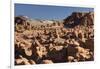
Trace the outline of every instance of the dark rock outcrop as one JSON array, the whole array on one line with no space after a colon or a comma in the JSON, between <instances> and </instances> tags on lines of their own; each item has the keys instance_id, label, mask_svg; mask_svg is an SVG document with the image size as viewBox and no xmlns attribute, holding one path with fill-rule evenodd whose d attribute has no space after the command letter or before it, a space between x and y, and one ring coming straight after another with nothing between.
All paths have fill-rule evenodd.
<instances>
[{"instance_id":1,"label":"dark rock outcrop","mask_svg":"<svg viewBox=\"0 0 100 69\"><path fill-rule=\"evenodd\" d=\"M89 25L93 25L94 23L93 24L94 17L94 13L92 12L84 12L86 13L80 12L73 12L71 15L64 19L64 25L67 27L75 27L77 25L85 25L85 26Z\"/></svg>"}]
</instances>

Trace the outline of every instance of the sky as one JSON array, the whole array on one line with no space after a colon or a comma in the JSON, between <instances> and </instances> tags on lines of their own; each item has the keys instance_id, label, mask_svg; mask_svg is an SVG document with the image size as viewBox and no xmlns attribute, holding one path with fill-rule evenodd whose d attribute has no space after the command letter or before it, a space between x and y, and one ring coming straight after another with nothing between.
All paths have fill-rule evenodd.
<instances>
[{"instance_id":1,"label":"sky","mask_svg":"<svg viewBox=\"0 0 100 69\"><path fill-rule=\"evenodd\" d=\"M15 4L15 16L19 16L22 15L27 16L32 19L42 19L46 20L44 19L52 20L57 19L55 20L60 20L65 18L72 14L72 12L87 12L94 11L94 9L93 8L79 7L73 7L69 6L71 7L67 6L55 6L45 5L41 5L27 4Z\"/></svg>"}]
</instances>

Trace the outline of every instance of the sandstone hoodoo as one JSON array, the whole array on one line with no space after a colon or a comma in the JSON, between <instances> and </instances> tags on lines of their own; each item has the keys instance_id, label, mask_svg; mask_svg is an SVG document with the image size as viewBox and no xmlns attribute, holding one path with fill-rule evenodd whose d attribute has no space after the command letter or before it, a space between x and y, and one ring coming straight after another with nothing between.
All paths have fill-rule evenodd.
<instances>
[{"instance_id":1,"label":"sandstone hoodoo","mask_svg":"<svg viewBox=\"0 0 100 69\"><path fill-rule=\"evenodd\" d=\"M72 62L76 62L89 61L93 61L94 59L94 24L94 13L92 12L73 12L71 15L66 18L62 20L43 20L33 19L33 20L29 18L23 16L19 16L15 17L15 33L14 31L15 39L14 45L15 51L15 65L24 65L41 64L50 64L55 63Z\"/></svg>"}]
</instances>

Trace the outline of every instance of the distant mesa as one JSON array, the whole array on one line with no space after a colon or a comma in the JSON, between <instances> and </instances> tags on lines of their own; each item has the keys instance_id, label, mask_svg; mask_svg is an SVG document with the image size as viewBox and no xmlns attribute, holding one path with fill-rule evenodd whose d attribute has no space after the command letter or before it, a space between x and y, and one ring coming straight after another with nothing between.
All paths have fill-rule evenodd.
<instances>
[{"instance_id":1,"label":"distant mesa","mask_svg":"<svg viewBox=\"0 0 100 69\"><path fill-rule=\"evenodd\" d=\"M19 24L24 25L28 23L30 23L30 24L35 26L38 25L44 25L56 23L60 23L64 20L48 20L44 19L46 20L40 19L33 19L29 18L26 16L16 16L15 19L15 24Z\"/></svg>"}]
</instances>

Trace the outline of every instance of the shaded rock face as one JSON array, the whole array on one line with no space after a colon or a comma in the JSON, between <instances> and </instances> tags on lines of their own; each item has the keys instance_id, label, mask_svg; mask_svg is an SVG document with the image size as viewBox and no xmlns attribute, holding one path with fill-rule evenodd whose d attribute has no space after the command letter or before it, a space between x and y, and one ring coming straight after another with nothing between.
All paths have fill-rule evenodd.
<instances>
[{"instance_id":1,"label":"shaded rock face","mask_svg":"<svg viewBox=\"0 0 100 69\"><path fill-rule=\"evenodd\" d=\"M24 24L27 20L28 19L24 16L18 16L16 17L15 18L15 24Z\"/></svg>"},{"instance_id":2,"label":"shaded rock face","mask_svg":"<svg viewBox=\"0 0 100 69\"><path fill-rule=\"evenodd\" d=\"M94 23L93 24L94 17L94 13L92 12L85 12L87 13L81 12L73 12L72 15L71 15L64 19L64 25L67 27L75 27L77 25L93 25Z\"/></svg>"}]
</instances>

